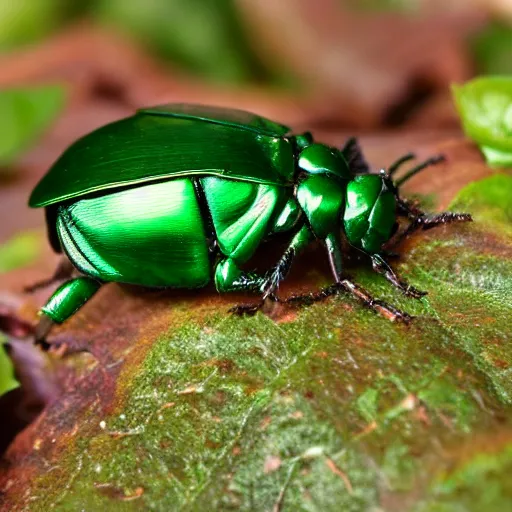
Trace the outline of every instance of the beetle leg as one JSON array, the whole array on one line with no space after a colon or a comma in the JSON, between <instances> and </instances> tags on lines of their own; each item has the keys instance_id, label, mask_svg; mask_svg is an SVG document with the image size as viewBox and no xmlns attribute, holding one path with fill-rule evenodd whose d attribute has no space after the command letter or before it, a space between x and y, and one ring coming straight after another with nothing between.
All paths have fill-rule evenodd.
<instances>
[{"instance_id":1,"label":"beetle leg","mask_svg":"<svg viewBox=\"0 0 512 512\"><path fill-rule=\"evenodd\" d=\"M262 294L261 300L256 304L245 304L236 306L230 309L230 312L240 315L246 314L249 315L253 315L265 305L265 303L270 301L277 302L280 300L273 294L278 287L280 282L285 279L288 274L297 251L297 247L292 242L283 255L277 264L267 277L262 279L263 283L260 287Z\"/></svg>"},{"instance_id":2,"label":"beetle leg","mask_svg":"<svg viewBox=\"0 0 512 512\"><path fill-rule=\"evenodd\" d=\"M257 313L264 305L264 300L254 304L240 304L233 307L229 309L229 312L239 316L243 316L246 315L251 316Z\"/></svg>"},{"instance_id":3,"label":"beetle leg","mask_svg":"<svg viewBox=\"0 0 512 512\"><path fill-rule=\"evenodd\" d=\"M426 230L433 228L439 225L456 222L472 222L472 217L469 213L465 213L443 212L443 213L432 215L424 215L416 219L415 219L414 223L421 229Z\"/></svg>"},{"instance_id":4,"label":"beetle leg","mask_svg":"<svg viewBox=\"0 0 512 512\"><path fill-rule=\"evenodd\" d=\"M276 302L278 299L275 294L280 282L285 279L289 272L294 259L298 253L302 251L314 238L312 233L308 226L304 224L293 238L285 252L276 265L271 271L261 278L261 283L258 290L263 294L259 303L252 305L242 305L234 307L230 311L237 314L254 314L266 304L270 301Z\"/></svg>"},{"instance_id":5,"label":"beetle leg","mask_svg":"<svg viewBox=\"0 0 512 512\"><path fill-rule=\"evenodd\" d=\"M283 255L266 279L261 289L263 301L271 297L277 289L280 282L286 278L291 268L294 259L306 246L310 244L314 237L308 226L305 223L300 230L295 235Z\"/></svg>"},{"instance_id":6,"label":"beetle leg","mask_svg":"<svg viewBox=\"0 0 512 512\"><path fill-rule=\"evenodd\" d=\"M400 321L408 324L412 318L409 314L398 309L382 300L376 299L372 296L366 290L350 280L346 278L319 291L303 295L292 296L286 299L284 303L293 304L309 305L324 300L329 297L338 295L342 292L349 292L365 305L386 318L391 321Z\"/></svg>"},{"instance_id":7,"label":"beetle leg","mask_svg":"<svg viewBox=\"0 0 512 512\"><path fill-rule=\"evenodd\" d=\"M342 256L340 236L336 233L328 236L325 240L331 267L336 283L332 290L343 290L350 293L361 301L368 307L372 309L388 319L392 321L401 321L408 323L411 319L410 315L397 309L383 301L374 298L364 289L355 283L342 276Z\"/></svg>"},{"instance_id":8,"label":"beetle leg","mask_svg":"<svg viewBox=\"0 0 512 512\"><path fill-rule=\"evenodd\" d=\"M51 329L55 323L59 324L62 323L75 313L97 292L101 285L98 281L86 276L82 276L67 281L58 288L43 307L40 312L41 318L35 332L35 342L45 348L49 347L45 340Z\"/></svg>"},{"instance_id":9,"label":"beetle leg","mask_svg":"<svg viewBox=\"0 0 512 512\"><path fill-rule=\"evenodd\" d=\"M316 302L319 302L331 297L340 293L340 287L338 283L323 288L319 291L298 295L292 295L283 301L288 304L310 305Z\"/></svg>"},{"instance_id":10,"label":"beetle leg","mask_svg":"<svg viewBox=\"0 0 512 512\"><path fill-rule=\"evenodd\" d=\"M358 299L365 305L392 321L400 321L407 323L411 320L411 316L387 303L371 296L366 290L350 280L343 277L341 243L339 235L336 233L327 236L325 241L331 268L336 283L318 292L304 296L299 296L291 297L285 301L289 303L298 302L314 302L322 300L330 296L338 294L342 291L349 292Z\"/></svg>"},{"instance_id":11,"label":"beetle leg","mask_svg":"<svg viewBox=\"0 0 512 512\"><path fill-rule=\"evenodd\" d=\"M246 292L258 292L265 280L263 276L254 273L242 271L230 257L218 262L215 273L215 284L218 291L222 293L227 292L235 292L239 291ZM246 304L235 306L228 311L238 315L253 315L263 306L263 300L259 303L255 304Z\"/></svg>"},{"instance_id":12,"label":"beetle leg","mask_svg":"<svg viewBox=\"0 0 512 512\"><path fill-rule=\"evenodd\" d=\"M40 346L45 351L50 350L51 344L46 341L48 335L55 324L55 323L48 315L42 314L40 319L34 330L34 340L35 344Z\"/></svg>"},{"instance_id":13,"label":"beetle leg","mask_svg":"<svg viewBox=\"0 0 512 512\"><path fill-rule=\"evenodd\" d=\"M398 276L383 258L380 254L371 255L372 265L374 271L380 274L394 286L401 290L406 296L414 298L420 298L426 295L427 292L419 290L409 284Z\"/></svg>"},{"instance_id":14,"label":"beetle leg","mask_svg":"<svg viewBox=\"0 0 512 512\"><path fill-rule=\"evenodd\" d=\"M350 293L365 305L386 318L391 321L400 321L408 324L412 317L408 314L383 301L374 298L363 288L348 279L344 279L339 283L339 287Z\"/></svg>"},{"instance_id":15,"label":"beetle leg","mask_svg":"<svg viewBox=\"0 0 512 512\"><path fill-rule=\"evenodd\" d=\"M62 257L59 262L53 274L49 278L41 280L23 288L26 293L32 293L42 288L52 285L53 283L67 279L71 277L75 268L67 257Z\"/></svg>"},{"instance_id":16,"label":"beetle leg","mask_svg":"<svg viewBox=\"0 0 512 512\"><path fill-rule=\"evenodd\" d=\"M343 263L340 234L334 233L327 236L325 240L330 265L333 276L336 282L340 282L342 278L343 270Z\"/></svg>"},{"instance_id":17,"label":"beetle leg","mask_svg":"<svg viewBox=\"0 0 512 512\"><path fill-rule=\"evenodd\" d=\"M394 182L395 186L397 189L407 181L420 172L429 167L433 166L446 160L445 156L441 154L430 158L422 162L414 167L408 171L401 177ZM411 159L407 155L392 165L393 169L390 168L389 174L392 176L400 166L404 162Z\"/></svg>"}]
</instances>

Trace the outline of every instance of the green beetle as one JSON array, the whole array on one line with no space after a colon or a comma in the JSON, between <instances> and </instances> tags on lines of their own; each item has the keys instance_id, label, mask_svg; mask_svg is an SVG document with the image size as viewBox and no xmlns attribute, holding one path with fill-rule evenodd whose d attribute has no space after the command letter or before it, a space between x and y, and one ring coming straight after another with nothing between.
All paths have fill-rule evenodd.
<instances>
[{"instance_id":1,"label":"green beetle","mask_svg":"<svg viewBox=\"0 0 512 512\"><path fill-rule=\"evenodd\" d=\"M344 276L342 262L342 238L371 257L374 269L410 296L419 297L424 294L400 280L383 259L382 246L390 239L397 227L397 215L407 216L411 221L409 229L428 228L445 222L470 220L470 215L447 213L429 217L400 198L391 176L410 155L396 162L387 173L371 174L354 138L341 150L314 142L311 134L292 135L288 127L247 112L194 105L175 104L139 110L134 116L107 125L83 137L68 148L34 189L29 202L31 207L45 207L50 244L56 252L64 252L70 265L60 267L53 278L70 277L52 296L42 310L36 338L42 343L54 323L62 323L87 302L105 282L129 283L146 287L201 288L213 280L218 292L247 291L260 293L261 302L254 306L237 308L238 313L255 311L265 300L274 299L279 283L286 277L295 256L317 238L325 243L335 282L329 293L342 289L355 295L366 304L392 319L409 320L408 315L372 297L364 290ZM288 238L289 244L276 265L261 274L244 271L243 267L259 247L274 235ZM432 159L412 169L400 182L438 160ZM80 275L71 278L71 270L78 271Z\"/></svg>"}]
</instances>

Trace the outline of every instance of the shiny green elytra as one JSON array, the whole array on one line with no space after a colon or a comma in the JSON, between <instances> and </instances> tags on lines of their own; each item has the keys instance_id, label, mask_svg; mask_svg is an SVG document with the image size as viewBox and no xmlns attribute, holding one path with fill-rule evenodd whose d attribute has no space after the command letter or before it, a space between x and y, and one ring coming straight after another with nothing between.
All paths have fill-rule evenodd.
<instances>
[{"instance_id":1,"label":"shiny green elytra","mask_svg":"<svg viewBox=\"0 0 512 512\"><path fill-rule=\"evenodd\" d=\"M273 298L280 281L285 278L294 256L315 239L324 240L333 271L335 282L372 306L376 304L363 290L344 278L342 266L342 238L372 257L376 269L392 282L409 291L383 261L381 251L396 226L396 218L406 207L387 173L370 174L354 139L341 150L315 142L309 133L294 136L287 127L256 115L241 111L190 105L167 105L139 110L134 116L107 125L83 137L66 150L33 191L29 206L46 208L49 239L54 249L65 254L80 275L65 282L42 309L42 319L37 337L44 339L53 322L62 323L90 299L104 282L128 283L145 287L200 288L213 281L219 292L250 291L260 293L263 299ZM260 274L244 271L243 267L266 240L276 236L289 239L288 247L275 266ZM406 315L389 307L394 316L406 319Z\"/></svg>"}]
</instances>

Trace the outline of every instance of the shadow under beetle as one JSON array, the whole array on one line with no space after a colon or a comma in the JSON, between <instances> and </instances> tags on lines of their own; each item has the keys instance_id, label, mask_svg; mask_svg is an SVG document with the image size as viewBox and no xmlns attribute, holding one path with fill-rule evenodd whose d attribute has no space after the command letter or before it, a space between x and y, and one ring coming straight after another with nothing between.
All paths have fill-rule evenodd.
<instances>
[{"instance_id":1,"label":"shadow under beetle","mask_svg":"<svg viewBox=\"0 0 512 512\"><path fill-rule=\"evenodd\" d=\"M398 196L398 187L418 171L441 160L440 156L420 164L395 183L391 177L403 163L414 158L410 153L396 162L385 172L371 174L354 138L341 150L314 142L310 133L293 135L286 126L246 112L195 105L173 104L139 110L134 116L109 124L78 140L66 150L32 192L29 205L45 208L50 243L56 252L65 252L67 264L61 264L53 277L39 286L67 277L41 310L41 319L36 330L37 341L42 344L54 323L62 323L84 305L105 282L121 282L150 287L201 288L213 280L218 292L245 291L260 293L261 301L257 305L233 308L239 313L256 311L267 300L277 300L274 294L288 272L295 256L315 239L321 240L326 248L335 284L319 293L287 301L313 301L341 291L350 292L368 306L392 320L409 321L410 316L373 297L343 274L342 237L371 258L373 269L409 296L419 298L425 294L401 280L384 260L382 247L398 229L397 216L405 216L410 222L405 234L419 228L427 229L446 222L472 220L469 215L448 212L429 216ZM288 238L289 245L275 265L262 275L241 270L260 245L273 234Z\"/></svg>"}]
</instances>

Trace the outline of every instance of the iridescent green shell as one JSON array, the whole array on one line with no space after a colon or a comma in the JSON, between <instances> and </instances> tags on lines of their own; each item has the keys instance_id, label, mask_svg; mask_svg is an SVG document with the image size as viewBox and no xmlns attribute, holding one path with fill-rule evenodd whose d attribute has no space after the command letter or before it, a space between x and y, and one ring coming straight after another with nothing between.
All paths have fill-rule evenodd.
<instances>
[{"instance_id":1,"label":"iridescent green shell","mask_svg":"<svg viewBox=\"0 0 512 512\"><path fill-rule=\"evenodd\" d=\"M149 182L194 175L211 175L244 181L292 187L295 168L293 142L284 136L289 132L288 127L243 111L186 105L168 105L140 110L134 116L106 125L78 140L65 151L33 191L29 203L32 207L47 206L94 193Z\"/></svg>"},{"instance_id":2,"label":"iridescent green shell","mask_svg":"<svg viewBox=\"0 0 512 512\"><path fill-rule=\"evenodd\" d=\"M351 244L362 249L371 254L378 253L381 249L382 245L389 240L396 220L395 212L396 210L395 197L392 191L388 189L381 176L368 174L355 177L347 186L347 198L344 215L344 222L345 234Z\"/></svg>"},{"instance_id":3,"label":"iridescent green shell","mask_svg":"<svg viewBox=\"0 0 512 512\"><path fill-rule=\"evenodd\" d=\"M194 104L168 104L138 109L138 113L145 113L171 117L201 120L228 126L236 127L253 131L258 134L279 137L283 136L290 132L290 128L286 126L249 112L241 110Z\"/></svg>"}]
</instances>

